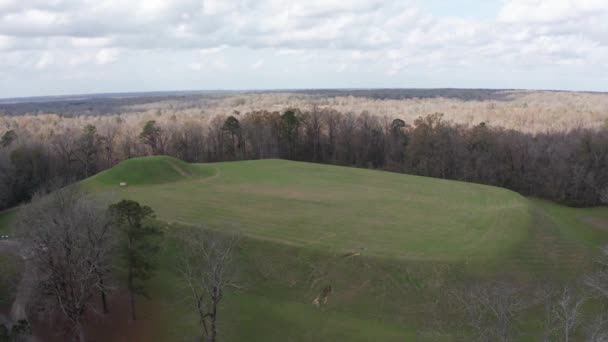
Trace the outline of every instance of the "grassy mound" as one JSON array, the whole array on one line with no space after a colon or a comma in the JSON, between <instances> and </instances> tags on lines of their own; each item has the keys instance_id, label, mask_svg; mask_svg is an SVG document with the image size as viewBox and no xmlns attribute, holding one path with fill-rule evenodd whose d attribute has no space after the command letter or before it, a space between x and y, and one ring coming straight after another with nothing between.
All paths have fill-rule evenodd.
<instances>
[{"instance_id":1,"label":"grassy mound","mask_svg":"<svg viewBox=\"0 0 608 342\"><path fill-rule=\"evenodd\" d=\"M105 171L84 181L85 185L110 186L119 186L120 182L125 182L130 186L136 186L156 184L169 183L191 178L199 178L205 176L210 175L209 170L195 167L187 163L175 158L164 156L154 156L150 157L134 158L122 162L111 169Z\"/></svg>"},{"instance_id":2,"label":"grassy mound","mask_svg":"<svg viewBox=\"0 0 608 342\"><path fill-rule=\"evenodd\" d=\"M451 260L488 259L505 253L516 243L526 238L531 219L528 200L513 192L494 187L369 170L278 160L266 160L190 165L162 157L130 160L94 178L96 182L113 186L122 180L142 186L125 190L123 195L151 206L162 221L220 229L235 229L251 237L325 251L410 259ZM210 168L215 169L215 177L203 179L185 176L173 169L174 164L192 174L211 173Z\"/></svg>"},{"instance_id":3,"label":"grassy mound","mask_svg":"<svg viewBox=\"0 0 608 342\"><path fill-rule=\"evenodd\" d=\"M240 231L243 235L236 257L240 290L229 290L221 306L220 334L225 341L263 340L268 341L411 341L457 341L463 332L457 326L437 329L436 322L458 321L462 313L451 307L449 294L464 284L501 275L525 285L550 278L571 279L587 272L592 264L594 251L608 239L608 208L567 208L550 202L525 198L511 191L488 186L360 169L276 160L247 161L191 165L166 156L130 160L83 182L99 193L107 191L151 205L167 234L157 276L151 280L152 301L139 304L154 336L160 341L186 340L197 334L197 319L184 301L184 286L178 265L182 247L172 237L172 233L188 227L202 227L220 231ZM534 316L522 330L522 340L537 341L541 336L542 317ZM318 308L312 303L328 284L333 290L327 302ZM0 216L0 228L11 219L12 213ZM118 188L120 181L129 182L130 187Z\"/></svg>"}]
</instances>

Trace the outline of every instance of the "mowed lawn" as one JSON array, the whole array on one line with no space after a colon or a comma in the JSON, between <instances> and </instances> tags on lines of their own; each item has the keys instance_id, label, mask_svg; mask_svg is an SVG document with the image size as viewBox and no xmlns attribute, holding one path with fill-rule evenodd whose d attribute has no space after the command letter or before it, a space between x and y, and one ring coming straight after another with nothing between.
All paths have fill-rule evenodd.
<instances>
[{"instance_id":1,"label":"mowed lawn","mask_svg":"<svg viewBox=\"0 0 608 342\"><path fill-rule=\"evenodd\" d=\"M0 214L0 235L7 235L11 233L11 224L14 220L16 216L17 212L14 208L9 210L1 211Z\"/></svg>"},{"instance_id":2,"label":"mowed lawn","mask_svg":"<svg viewBox=\"0 0 608 342\"><path fill-rule=\"evenodd\" d=\"M158 341L191 340L197 333L197 319L192 308L184 299L184 289L179 270L180 245L172 238L172 231L191 226L243 233L236 257L239 290L230 290L221 305L220 336L225 341L263 340L268 341L412 341L457 341L463 332L458 327L436 330L435 322L459 320L461 312L445 303L443 296L472 280L493 279L496 274L506 275L526 285L549 278L576 279L591 269L598 248L608 241L608 208L570 208L546 201L525 198L508 190L480 185L377 171L279 160L269 160L200 164L188 164L167 156L130 159L81 183L98 194L110 194L112 200L130 198L152 206L167 233L157 275L150 281L152 301L138 300L138 306ZM542 322L539 318L522 327L522 341L540 340ZM313 302L327 284L333 289L328 303L317 309ZM6 231L16 212L0 212L0 231ZM128 182L128 187L119 187L120 182Z\"/></svg>"},{"instance_id":3,"label":"mowed lawn","mask_svg":"<svg viewBox=\"0 0 608 342\"><path fill-rule=\"evenodd\" d=\"M151 206L162 221L223 230L235 230L251 237L327 251L402 258L454 261L476 258L486 259L501 255L526 238L532 219L528 200L516 193L495 187L370 170L279 160L243 161L192 165L167 157L132 159L84 182L90 187L116 190L117 196L133 199ZM119 188L120 181L128 181L129 187ZM141 172L152 175L142 182Z\"/></svg>"}]
</instances>

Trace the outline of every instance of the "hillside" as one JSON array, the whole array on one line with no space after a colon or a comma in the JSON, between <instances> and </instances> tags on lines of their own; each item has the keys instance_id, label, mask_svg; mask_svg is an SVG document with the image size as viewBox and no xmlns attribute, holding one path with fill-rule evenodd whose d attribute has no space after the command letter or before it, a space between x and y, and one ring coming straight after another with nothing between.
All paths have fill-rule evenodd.
<instances>
[{"instance_id":1,"label":"hillside","mask_svg":"<svg viewBox=\"0 0 608 342\"><path fill-rule=\"evenodd\" d=\"M175 158L160 156L153 156L151 157L130 159L122 162L111 169L102 172L89 179L82 182L86 184L103 187L114 187L123 182L129 185L149 185L176 182L181 180L201 177L205 176L206 169L196 167Z\"/></svg>"},{"instance_id":2,"label":"hillside","mask_svg":"<svg viewBox=\"0 0 608 342\"><path fill-rule=\"evenodd\" d=\"M531 219L527 200L514 192L486 186L359 169L276 160L268 160L189 165L164 156L129 160L84 182L114 188L123 180L133 186L121 190L124 196L146 203L156 210L159 219L164 221L210 228L237 230L251 237L298 246L342 252L355 252L366 255L419 259L456 260L473 257L486 259L505 252L516 243L524 239Z\"/></svg>"},{"instance_id":3,"label":"hillside","mask_svg":"<svg viewBox=\"0 0 608 342\"><path fill-rule=\"evenodd\" d=\"M187 226L242 234L237 260L240 289L227 294L221 308L220 333L226 341L250 340L252 336L265 341L370 341L456 341L462 336L463 327L456 325L443 326L437 322L459 321L462 313L454 306L450 295L470 282L502 276L527 287L551 279L571 279L582 275L590 269L596 248L608 240L604 227L608 219L607 208L574 209L539 200L525 198L514 192L494 187L370 170L277 160L190 164L168 157L148 157L129 160L82 182L86 189L120 198L131 198L151 206L156 211L158 223L167 231L158 275L152 281L151 301L139 301L142 318L135 329L165 341L183 340L196 334L196 318L185 304L178 264L181 247L172 238L172 234ZM542 318L531 318L522 331L525 340L538 340ZM318 308L312 302L328 284L333 289L327 303ZM110 340L124 336L120 329L109 329L100 324ZM1 216L0 224L10 221L11 214ZM127 182L128 186L120 187L119 182Z\"/></svg>"},{"instance_id":4,"label":"hillside","mask_svg":"<svg viewBox=\"0 0 608 342\"><path fill-rule=\"evenodd\" d=\"M10 225L14 218L16 214L16 210L6 210L0 212L0 235L9 234L10 232Z\"/></svg>"}]
</instances>

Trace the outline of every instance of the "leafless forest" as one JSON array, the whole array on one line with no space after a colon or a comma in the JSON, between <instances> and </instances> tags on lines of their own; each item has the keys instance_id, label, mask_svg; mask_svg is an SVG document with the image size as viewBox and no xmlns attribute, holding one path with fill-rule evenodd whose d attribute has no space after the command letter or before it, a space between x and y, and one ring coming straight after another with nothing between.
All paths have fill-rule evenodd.
<instances>
[{"instance_id":1,"label":"leafless forest","mask_svg":"<svg viewBox=\"0 0 608 342\"><path fill-rule=\"evenodd\" d=\"M189 162L208 162L245 159L278 158L365 167L502 186L524 194L547 198L578 206L598 205L606 198L608 183L608 94L596 93L510 91L415 91L411 93L386 90L333 93L329 91L210 94L196 94L108 99L67 99L44 102L1 104L0 129L1 144L0 155L0 209L28 200L33 193L90 176L125 159L137 156L164 154L175 156Z\"/></svg>"}]
</instances>

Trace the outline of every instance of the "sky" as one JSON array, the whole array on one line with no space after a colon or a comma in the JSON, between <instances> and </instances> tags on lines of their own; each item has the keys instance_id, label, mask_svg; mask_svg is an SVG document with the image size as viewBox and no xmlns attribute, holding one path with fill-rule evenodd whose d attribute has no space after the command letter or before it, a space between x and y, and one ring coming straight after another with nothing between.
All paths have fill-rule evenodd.
<instances>
[{"instance_id":1,"label":"sky","mask_svg":"<svg viewBox=\"0 0 608 342\"><path fill-rule=\"evenodd\" d=\"M509 88L608 91L608 0L281 0L0 0L0 98L68 94L175 90L342 88Z\"/></svg>"}]
</instances>

